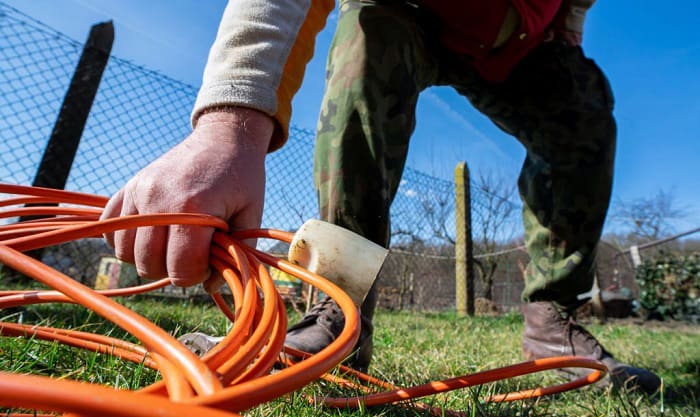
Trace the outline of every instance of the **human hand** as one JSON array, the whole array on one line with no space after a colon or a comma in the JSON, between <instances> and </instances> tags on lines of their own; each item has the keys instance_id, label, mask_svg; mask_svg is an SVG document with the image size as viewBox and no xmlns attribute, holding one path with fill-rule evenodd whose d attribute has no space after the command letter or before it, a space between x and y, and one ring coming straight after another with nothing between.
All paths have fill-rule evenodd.
<instances>
[{"instance_id":1,"label":"human hand","mask_svg":"<svg viewBox=\"0 0 700 417\"><path fill-rule=\"evenodd\" d=\"M166 213L199 213L213 215L228 221L232 229L259 228L262 217L265 181L264 163L274 125L270 117L255 110L239 107L232 107L220 112L206 113L200 116L195 129L189 137L139 172L109 200L102 214L102 219L135 214ZM123 261L135 264L139 276L156 279L168 276L177 286L190 286L205 281L210 276L209 261L210 244L214 229L195 226L173 225L165 227L144 227L105 234L106 241L114 247L116 256Z\"/></svg>"}]
</instances>

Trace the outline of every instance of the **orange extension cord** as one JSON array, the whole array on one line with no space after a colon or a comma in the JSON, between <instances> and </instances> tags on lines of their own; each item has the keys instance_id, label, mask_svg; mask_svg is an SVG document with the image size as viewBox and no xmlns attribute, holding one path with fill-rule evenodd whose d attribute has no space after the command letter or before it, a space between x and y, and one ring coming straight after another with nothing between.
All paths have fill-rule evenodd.
<instances>
[{"instance_id":1,"label":"orange extension cord","mask_svg":"<svg viewBox=\"0 0 700 417\"><path fill-rule=\"evenodd\" d=\"M292 233L268 229L228 232L227 222L211 216L191 214L136 215L100 221L99 216L108 199L100 196L50 189L0 184L0 194L15 195L0 201L0 219L24 216L51 216L0 226L0 262L54 289L50 291L0 291L0 308L42 303L76 303L88 308L133 335L142 344L135 344L109 337L80 331L0 322L0 336L24 337L53 341L143 364L160 372L162 380L137 391L119 390L102 385L52 378L0 372L0 406L30 409L53 415L60 413L113 417L192 416L230 416L294 391L321 377L366 394L350 398L324 398L323 404L333 407L355 407L394 403L426 409L438 414L447 412L412 401L420 397L552 369L574 367L592 369L591 373L580 379L559 385L492 396L486 401L510 401L537 397L569 390L596 382L605 376L607 369L598 361L570 356L538 360L408 388L401 388L343 367L349 379L329 374L352 350L359 336L358 310L344 291L326 279L295 265L245 245L240 240L255 238L268 238L291 242ZM211 295L215 303L232 323L230 333L201 359L197 357L164 330L109 298L147 292L170 284L167 278L141 286L96 292L22 252L128 228L173 225L202 225L216 228L211 250L211 265L222 275L232 294L231 307L219 292ZM325 293L338 303L345 317L345 326L336 340L313 356L283 347L287 324L286 309L265 266L269 265L291 274ZM294 363L287 359L284 352L306 359ZM288 365L277 372L270 372L277 361ZM448 410L450 415L463 415Z\"/></svg>"}]
</instances>

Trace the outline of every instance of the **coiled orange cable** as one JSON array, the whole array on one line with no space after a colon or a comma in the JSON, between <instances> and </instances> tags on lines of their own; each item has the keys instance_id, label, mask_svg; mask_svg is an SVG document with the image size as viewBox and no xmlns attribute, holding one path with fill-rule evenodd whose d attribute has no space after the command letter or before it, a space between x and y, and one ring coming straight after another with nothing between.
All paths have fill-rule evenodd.
<instances>
[{"instance_id":1,"label":"coiled orange cable","mask_svg":"<svg viewBox=\"0 0 700 417\"><path fill-rule=\"evenodd\" d=\"M493 396L487 401L510 401L557 393L593 383L604 377L607 370L599 361L575 357L547 358L408 388L400 388L344 367L354 380L333 376L327 372L338 365L352 350L359 336L358 310L344 291L326 279L300 267L245 245L241 241L252 238L267 238L290 242L294 234L268 229L228 232L226 222L215 217L195 214L157 214L128 216L100 221L99 216L108 198L88 194L0 183L0 194L15 195L0 201L0 219L21 216L52 216L0 226L0 262L50 287L54 291L0 291L0 308L51 302L76 303L88 308L133 335L140 344L80 331L0 322L0 335L32 337L114 356L148 366L161 372L162 380L137 391L118 390L101 385L0 372L0 405L51 412L118 417L144 417L166 412L169 416L230 416L298 389L321 377L366 392L364 396L349 398L326 398L322 403L334 407L354 407L403 402L425 396L556 368L575 367L591 369L590 375L564 384ZM135 287L97 292L28 256L23 252L128 228L172 225L202 225L216 228L210 253L212 266L220 273L230 290L232 301L231 308L220 293L211 294L215 303L233 324L228 335L201 359L197 357L164 330L109 298L147 292L168 285L170 281L166 279ZM287 324L285 306L265 266L272 266L295 276L325 293L338 303L345 317L345 325L338 338L317 354L310 355L283 347ZM277 372L270 372L277 361L288 365ZM294 363L283 352L305 359ZM370 386L386 390L375 394ZM437 414L445 410L430 409Z\"/></svg>"}]
</instances>

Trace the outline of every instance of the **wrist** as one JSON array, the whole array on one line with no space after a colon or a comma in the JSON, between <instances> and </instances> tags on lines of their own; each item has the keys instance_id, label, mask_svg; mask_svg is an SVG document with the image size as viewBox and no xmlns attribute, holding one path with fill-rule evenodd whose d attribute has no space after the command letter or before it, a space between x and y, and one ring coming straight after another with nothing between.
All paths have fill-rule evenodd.
<instances>
[{"instance_id":1,"label":"wrist","mask_svg":"<svg viewBox=\"0 0 700 417\"><path fill-rule=\"evenodd\" d=\"M274 127L274 118L260 111L245 107L225 105L207 108L201 111L195 123L194 131L197 137L210 138L220 143L237 145L246 144L246 148L256 148L266 154L269 147Z\"/></svg>"}]
</instances>

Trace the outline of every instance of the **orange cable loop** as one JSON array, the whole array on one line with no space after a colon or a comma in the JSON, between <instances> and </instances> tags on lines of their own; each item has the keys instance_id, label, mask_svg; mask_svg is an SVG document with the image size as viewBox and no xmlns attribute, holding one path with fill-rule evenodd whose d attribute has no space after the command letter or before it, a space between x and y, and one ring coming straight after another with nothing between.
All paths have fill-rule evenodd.
<instances>
[{"instance_id":1,"label":"orange cable loop","mask_svg":"<svg viewBox=\"0 0 700 417\"><path fill-rule=\"evenodd\" d=\"M342 366L343 377L327 373L339 365L353 349L359 336L359 311L347 294L332 282L299 266L246 245L241 241L262 238L291 242L294 233L271 229L262 229L228 232L228 222L212 216L185 213L147 214L100 220L101 211L108 201L106 197L66 191L0 183L0 194L15 195L0 200L0 219L23 216L45 216L0 226L0 262L50 287L50 291L0 291L0 309L42 303L75 303L88 308L136 337L140 344L83 331L0 322L0 336L48 340L142 364L160 372L162 380L135 391L120 390L97 384L0 372L0 405L44 412L77 415L96 415L114 417L148 417L159 414L188 417L194 415L229 416L290 393L320 378L363 392L362 396L347 398L324 398L321 403L333 407L355 407L394 403L429 411L436 415L465 416L460 412L441 409L409 400L504 379L558 368L573 367L591 369L590 374L569 383L491 396L486 401L500 402L534 398L577 388L597 382L605 376L607 369L598 361L573 356L542 359L406 388L401 388ZM169 278L134 287L95 291L21 252L131 228L170 225L195 225L215 228L210 255L210 264L215 272L206 284L216 305L233 325L222 341L200 359L164 330L110 298L144 293L170 285ZM313 355L284 347L287 319L285 305L265 266L272 266L292 275L323 292L336 301L345 317L345 324L340 334L330 345ZM215 285L227 285L230 291L230 300L226 300ZM270 372L276 362L286 366L274 373ZM291 356L304 359L296 363Z\"/></svg>"}]
</instances>

